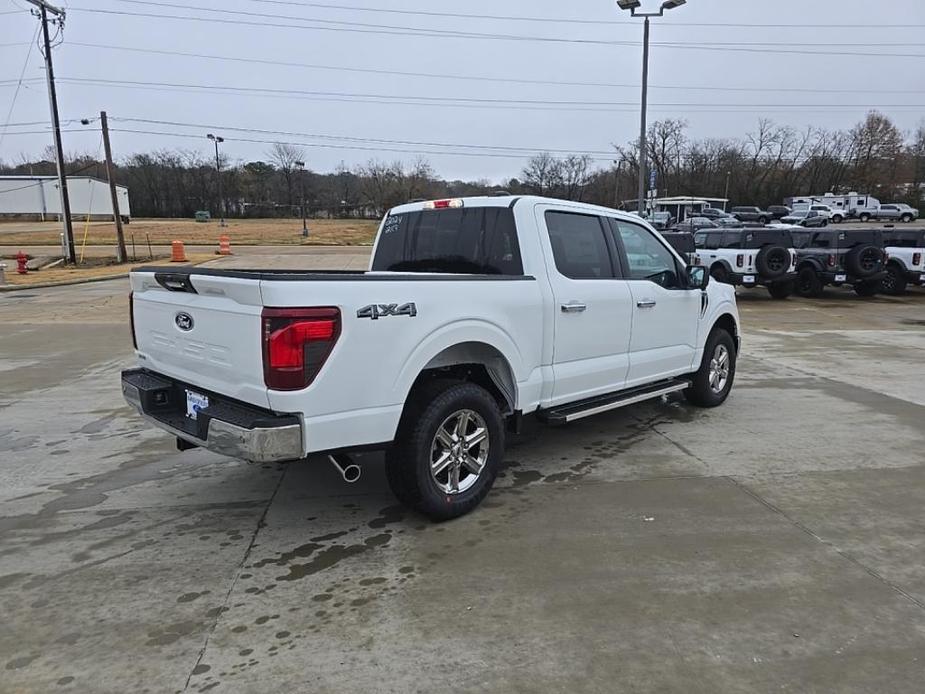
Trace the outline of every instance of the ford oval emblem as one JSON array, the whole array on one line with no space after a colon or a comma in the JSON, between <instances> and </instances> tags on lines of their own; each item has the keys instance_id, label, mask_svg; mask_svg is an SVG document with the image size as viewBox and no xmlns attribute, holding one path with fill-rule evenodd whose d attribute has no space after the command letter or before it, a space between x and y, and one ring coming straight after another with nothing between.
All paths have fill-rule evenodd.
<instances>
[{"instance_id":1,"label":"ford oval emblem","mask_svg":"<svg viewBox=\"0 0 925 694\"><path fill-rule=\"evenodd\" d=\"M189 331L193 329L194 323L192 316L184 312L180 312L176 314L175 319L176 326L183 331Z\"/></svg>"}]
</instances>

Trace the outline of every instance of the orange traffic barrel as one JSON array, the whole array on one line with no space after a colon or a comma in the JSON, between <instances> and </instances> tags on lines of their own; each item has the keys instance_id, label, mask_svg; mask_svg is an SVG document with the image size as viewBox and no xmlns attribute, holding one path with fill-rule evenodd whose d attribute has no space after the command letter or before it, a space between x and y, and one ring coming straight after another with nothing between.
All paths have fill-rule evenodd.
<instances>
[{"instance_id":1,"label":"orange traffic barrel","mask_svg":"<svg viewBox=\"0 0 925 694\"><path fill-rule=\"evenodd\" d=\"M174 240L172 243L172 251L171 262L187 262L187 259L185 255L185 251L183 242L179 240Z\"/></svg>"},{"instance_id":2,"label":"orange traffic barrel","mask_svg":"<svg viewBox=\"0 0 925 694\"><path fill-rule=\"evenodd\" d=\"M231 255L232 253L230 246L230 237L227 235L223 235L219 237L219 246L218 255Z\"/></svg>"}]
</instances>

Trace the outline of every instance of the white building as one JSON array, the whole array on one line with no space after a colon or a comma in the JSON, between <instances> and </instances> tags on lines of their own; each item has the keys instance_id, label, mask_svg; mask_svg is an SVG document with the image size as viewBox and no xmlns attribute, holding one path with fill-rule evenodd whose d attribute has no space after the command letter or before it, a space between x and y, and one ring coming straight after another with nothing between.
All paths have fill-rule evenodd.
<instances>
[{"instance_id":1,"label":"white building","mask_svg":"<svg viewBox=\"0 0 925 694\"><path fill-rule=\"evenodd\" d=\"M44 220L59 219L61 212L61 203L57 176L11 175L1 175L0 180L0 218L13 216L34 217ZM106 181L90 177L69 177L67 181L72 218L77 220L88 216L92 219L112 219L113 213L109 185ZM116 185L120 214L125 221L131 217L128 189L124 186Z\"/></svg>"}]
</instances>

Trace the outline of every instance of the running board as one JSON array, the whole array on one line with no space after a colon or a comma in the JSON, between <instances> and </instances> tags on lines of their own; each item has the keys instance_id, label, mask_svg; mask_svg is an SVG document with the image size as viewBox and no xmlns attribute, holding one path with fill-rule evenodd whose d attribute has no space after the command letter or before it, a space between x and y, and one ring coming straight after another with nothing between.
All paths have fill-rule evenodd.
<instances>
[{"instance_id":1,"label":"running board","mask_svg":"<svg viewBox=\"0 0 925 694\"><path fill-rule=\"evenodd\" d=\"M691 381L684 379L670 380L592 398L571 403L546 410L541 410L536 414L541 421L552 424L563 424L608 411L683 390L691 386Z\"/></svg>"}]
</instances>

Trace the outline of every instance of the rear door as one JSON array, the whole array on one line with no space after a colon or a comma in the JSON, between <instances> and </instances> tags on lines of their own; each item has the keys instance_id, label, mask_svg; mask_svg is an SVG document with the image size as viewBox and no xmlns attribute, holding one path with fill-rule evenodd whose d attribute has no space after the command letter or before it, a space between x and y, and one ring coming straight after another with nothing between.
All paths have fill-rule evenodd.
<instances>
[{"instance_id":1,"label":"rear door","mask_svg":"<svg viewBox=\"0 0 925 694\"><path fill-rule=\"evenodd\" d=\"M203 390L217 393L262 407L269 406L263 371L261 328L262 299L259 280L224 275L136 272L131 275L133 323L140 365Z\"/></svg>"},{"instance_id":2,"label":"rear door","mask_svg":"<svg viewBox=\"0 0 925 694\"><path fill-rule=\"evenodd\" d=\"M566 211L546 205L537 205L536 213L543 244L548 244L546 256L547 272L554 299L553 305L555 330L553 362L554 384L551 404L573 401L621 389L625 383L629 366L630 327L632 319L632 298L626 281L619 278L620 269L614 265L616 258L607 235L609 231L606 221L597 215Z\"/></svg>"},{"instance_id":3,"label":"rear door","mask_svg":"<svg viewBox=\"0 0 925 694\"><path fill-rule=\"evenodd\" d=\"M621 220L611 220L611 232L616 243L620 249L631 294L633 315L630 348L630 366L626 386L631 387L691 372L697 345L702 291L683 288L684 269L662 241L643 226Z\"/></svg>"}]
</instances>

